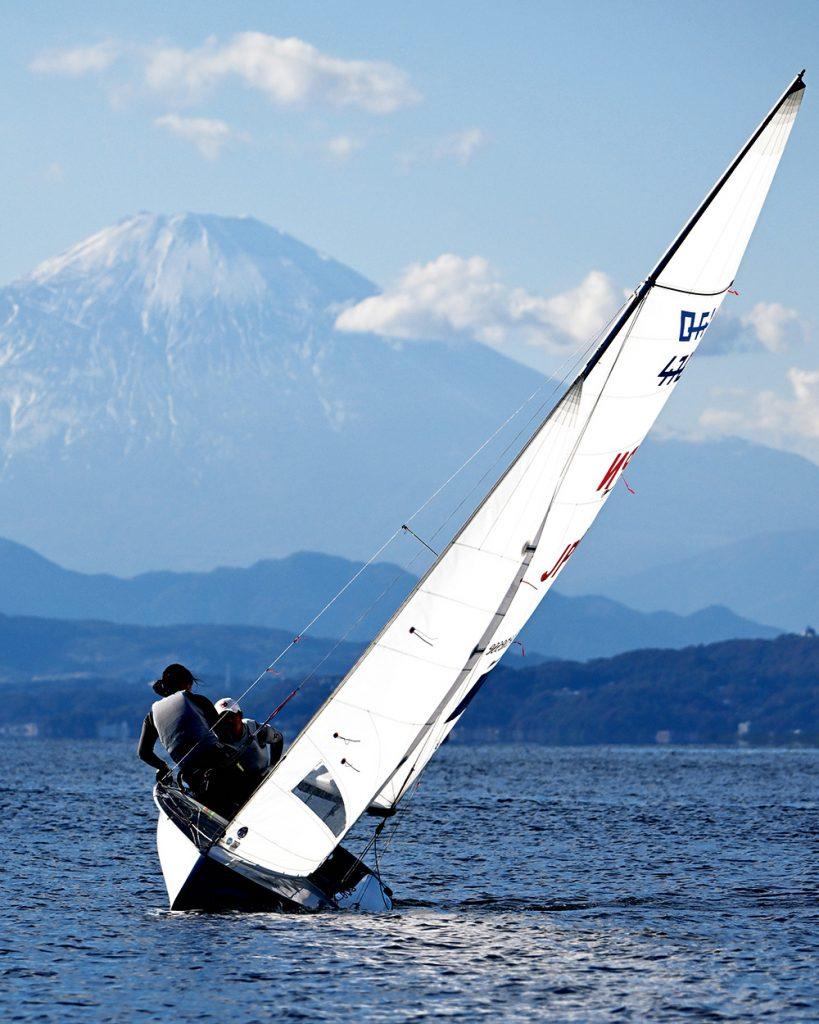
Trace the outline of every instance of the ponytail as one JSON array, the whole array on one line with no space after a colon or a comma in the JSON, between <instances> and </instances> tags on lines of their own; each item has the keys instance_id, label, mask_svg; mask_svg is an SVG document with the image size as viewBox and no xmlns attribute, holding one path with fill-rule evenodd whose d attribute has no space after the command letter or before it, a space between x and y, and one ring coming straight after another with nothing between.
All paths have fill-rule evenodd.
<instances>
[{"instance_id":1,"label":"ponytail","mask_svg":"<svg viewBox=\"0 0 819 1024\"><path fill-rule=\"evenodd\" d=\"M176 692L187 689L199 680L183 665L176 663L166 666L160 679L153 682L152 688L157 695L164 698Z\"/></svg>"}]
</instances>

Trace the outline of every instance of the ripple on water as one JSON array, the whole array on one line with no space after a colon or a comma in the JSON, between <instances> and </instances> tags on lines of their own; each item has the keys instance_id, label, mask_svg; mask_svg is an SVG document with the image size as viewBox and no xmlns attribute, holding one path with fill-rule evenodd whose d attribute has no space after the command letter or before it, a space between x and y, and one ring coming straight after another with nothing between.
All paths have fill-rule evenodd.
<instances>
[{"instance_id":1,"label":"ripple on water","mask_svg":"<svg viewBox=\"0 0 819 1024\"><path fill-rule=\"evenodd\" d=\"M399 902L388 916L169 913L155 856L149 780L127 744L6 742L0 753L6 848L13 853L0 877L0 1017L9 1021L145 1019L344 1022L354 1021L599 1020L804 1020L819 1014L814 966L817 952L816 804L819 752L805 751L556 750L536 747L444 748L381 861Z\"/></svg>"}]
</instances>

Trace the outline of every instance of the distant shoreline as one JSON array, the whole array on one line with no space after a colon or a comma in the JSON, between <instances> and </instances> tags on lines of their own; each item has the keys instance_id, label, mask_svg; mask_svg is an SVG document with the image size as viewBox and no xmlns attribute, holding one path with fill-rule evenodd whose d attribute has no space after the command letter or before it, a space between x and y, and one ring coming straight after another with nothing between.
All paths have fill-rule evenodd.
<instances>
[{"instance_id":1,"label":"distant shoreline","mask_svg":"<svg viewBox=\"0 0 819 1024\"><path fill-rule=\"evenodd\" d=\"M808 748L819 746L819 638L785 634L773 640L733 640L678 649L645 649L588 661L543 661L521 669L497 666L453 730L453 743L464 744L528 743L559 747L637 746L642 747ZM0 737L120 740L134 743L154 696L146 682L150 664L164 664L186 652L169 645L149 651L131 649L127 677L64 678L19 671L0 685ZM325 676L315 677L275 721L291 742L314 711L338 685L347 666L338 666ZM262 721L268 716L292 686L308 674L315 657L307 641L297 649L305 664L290 677L266 676L242 702L245 713ZM219 673L215 655L206 648L210 632L202 626L199 642L203 656L190 661L205 679L200 689L213 700L243 692L249 672ZM53 662L60 660L57 646L36 653ZM26 661L26 650L20 646L20 664ZM79 642L66 626L72 644ZM244 656L254 661L255 649Z\"/></svg>"}]
</instances>

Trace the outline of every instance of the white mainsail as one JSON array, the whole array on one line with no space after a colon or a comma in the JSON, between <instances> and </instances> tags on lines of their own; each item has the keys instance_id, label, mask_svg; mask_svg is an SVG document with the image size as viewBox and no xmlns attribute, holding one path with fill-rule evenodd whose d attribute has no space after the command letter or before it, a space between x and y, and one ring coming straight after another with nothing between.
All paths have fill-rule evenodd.
<instances>
[{"instance_id":1,"label":"white mainsail","mask_svg":"<svg viewBox=\"0 0 819 1024\"><path fill-rule=\"evenodd\" d=\"M307 876L321 864L370 805L391 808L405 793L561 572L670 396L732 283L790 133L804 90L801 73L783 94L647 278L634 293L574 383L384 629L297 738L287 755L229 825L226 838L242 840L234 858L289 875Z\"/></svg>"}]
</instances>

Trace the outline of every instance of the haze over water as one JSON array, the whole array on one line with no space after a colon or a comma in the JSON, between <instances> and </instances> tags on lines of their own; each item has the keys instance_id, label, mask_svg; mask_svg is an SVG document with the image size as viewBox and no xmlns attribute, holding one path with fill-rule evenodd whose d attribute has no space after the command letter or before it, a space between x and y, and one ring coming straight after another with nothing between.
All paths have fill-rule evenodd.
<instances>
[{"instance_id":1,"label":"haze over water","mask_svg":"<svg viewBox=\"0 0 819 1024\"><path fill-rule=\"evenodd\" d=\"M816 861L818 754L816 750L556 749L533 747L445 747L430 766L381 863L399 902L396 912L381 916L182 915L169 913L154 846L155 813L150 797L151 773L137 762L130 743L6 741L0 749L0 806L6 826L6 864L0 880L4 924L0 933L0 1016L9 1022L169 1019L175 1021L337 1021L732 1020L805 1021L819 1014ZM349 845L360 850L364 831Z\"/></svg>"}]
</instances>

